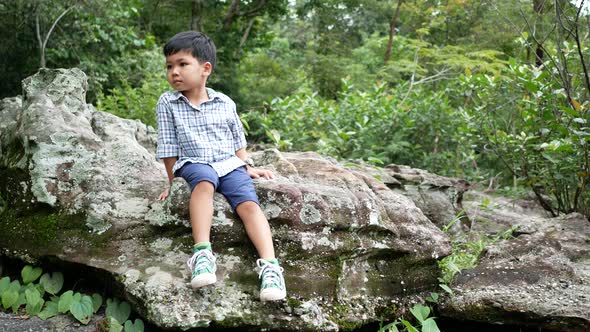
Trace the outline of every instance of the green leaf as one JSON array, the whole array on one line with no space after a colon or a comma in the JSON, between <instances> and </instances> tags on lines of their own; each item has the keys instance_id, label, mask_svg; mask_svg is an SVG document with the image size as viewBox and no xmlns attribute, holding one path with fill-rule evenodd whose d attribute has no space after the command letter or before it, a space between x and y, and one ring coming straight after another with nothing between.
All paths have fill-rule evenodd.
<instances>
[{"instance_id":1,"label":"green leaf","mask_svg":"<svg viewBox=\"0 0 590 332\"><path fill-rule=\"evenodd\" d=\"M401 321L402 323L406 328L408 332L419 332L411 323L407 321L402 319Z\"/></svg>"},{"instance_id":2,"label":"green leaf","mask_svg":"<svg viewBox=\"0 0 590 332\"><path fill-rule=\"evenodd\" d=\"M41 299L41 295L37 289L33 288L34 289L27 289L25 292L25 296L27 303L27 305L31 305L33 306L38 304Z\"/></svg>"},{"instance_id":3,"label":"green leaf","mask_svg":"<svg viewBox=\"0 0 590 332\"><path fill-rule=\"evenodd\" d=\"M26 308L26 313L31 316L33 316L38 315L41 311L45 302L42 298L39 298L39 301L34 304L28 303L27 301Z\"/></svg>"},{"instance_id":4,"label":"green leaf","mask_svg":"<svg viewBox=\"0 0 590 332\"><path fill-rule=\"evenodd\" d=\"M35 281L36 280L40 277L42 273L42 269L38 267L34 268L30 265L26 265L21 272L22 279L24 284L28 284Z\"/></svg>"},{"instance_id":5,"label":"green leaf","mask_svg":"<svg viewBox=\"0 0 590 332\"><path fill-rule=\"evenodd\" d=\"M130 314L131 309L128 303L124 301L120 302L114 298L114 300L108 299L107 301L106 316L115 318L119 323L123 324L128 318Z\"/></svg>"},{"instance_id":6,"label":"green leaf","mask_svg":"<svg viewBox=\"0 0 590 332\"><path fill-rule=\"evenodd\" d=\"M69 309L72 314L77 320L83 324L88 324L92 316L93 312L93 307L92 298L86 295L85 296L81 296L81 300L77 301L75 296L70 304Z\"/></svg>"},{"instance_id":7,"label":"green leaf","mask_svg":"<svg viewBox=\"0 0 590 332\"><path fill-rule=\"evenodd\" d=\"M448 285L444 284L439 284L439 288L440 287L449 294L452 295L453 295L453 291L452 290Z\"/></svg>"},{"instance_id":8,"label":"green leaf","mask_svg":"<svg viewBox=\"0 0 590 332\"><path fill-rule=\"evenodd\" d=\"M111 317L108 318L109 324L109 332L121 332L123 329L123 325L116 320L115 318Z\"/></svg>"},{"instance_id":9,"label":"green leaf","mask_svg":"<svg viewBox=\"0 0 590 332\"><path fill-rule=\"evenodd\" d=\"M93 308L93 312L96 313L101 306L103 301L102 296L96 293L95 292L92 296Z\"/></svg>"},{"instance_id":10,"label":"green leaf","mask_svg":"<svg viewBox=\"0 0 590 332\"><path fill-rule=\"evenodd\" d=\"M63 286L64 280L63 274L60 272L55 272L52 274L46 273L40 278L40 283L49 294L56 295L60 291Z\"/></svg>"},{"instance_id":11,"label":"green leaf","mask_svg":"<svg viewBox=\"0 0 590 332\"><path fill-rule=\"evenodd\" d=\"M58 309L59 313L67 313L72 302L73 298L73 292L74 291L70 290L61 295L60 298L58 305Z\"/></svg>"},{"instance_id":12,"label":"green leaf","mask_svg":"<svg viewBox=\"0 0 590 332\"><path fill-rule=\"evenodd\" d=\"M46 291L44 286L40 284L35 284L35 289L39 292L41 297L44 297Z\"/></svg>"},{"instance_id":13,"label":"green leaf","mask_svg":"<svg viewBox=\"0 0 590 332\"><path fill-rule=\"evenodd\" d=\"M394 322L388 324L379 329L379 332L399 332L399 330L397 327L398 321L394 321Z\"/></svg>"},{"instance_id":14,"label":"green leaf","mask_svg":"<svg viewBox=\"0 0 590 332\"><path fill-rule=\"evenodd\" d=\"M419 304L417 304L411 308L410 311L419 322L421 323L426 320L430 313L430 307Z\"/></svg>"},{"instance_id":15,"label":"green leaf","mask_svg":"<svg viewBox=\"0 0 590 332\"><path fill-rule=\"evenodd\" d=\"M16 313L22 305L26 304L26 297L24 292L20 292L22 293L19 293L17 301L13 304L11 308L14 314L15 313Z\"/></svg>"},{"instance_id":16,"label":"green leaf","mask_svg":"<svg viewBox=\"0 0 590 332\"><path fill-rule=\"evenodd\" d=\"M368 161L376 165L384 165L385 163L381 159L374 157L370 157L369 156Z\"/></svg>"},{"instance_id":17,"label":"green leaf","mask_svg":"<svg viewBox=\"0 0 590 332\"><path fill-rule=\"evenodd\" d=\"M127 320L125 323L124 328L125 326L125 332L144 332L144 325L142 320L140 319L136 319L134 323L131 322L131 320Z\"/></svg>"},{"instance_id":18,"label":"green leaf","mask_svg":"<svg viewBox=\"0 0 590 332\"><path fill-rule=\"evenodd\" d=\"M556 160L548 154L544 153L540 154L547 160L554 164L558 164L560 162Z\"/></svg>"},{"instance_id":19,"label":"green leaf","mask_svg":"<svg viewBox=\"0 0 590 332\"><path fill-rule=\"evenodd\" d=\"M422 325L421 332L440 332L440 331L436 323L433 318L429 318L423 322Z\"/></svg>"},{"instance_id":20,"label":"green leaf","mask_svg":"<svg viewBox=\"0 0 590 332\"><path fill-rule=\"evenodd\" d=\"M39 318L43 320L56 316L59 313L58 308L58 303L57 303L53 301L50 301L45 303L45 307L43 309L38 315Z\"/></svg>"},{"instance_id":21,"label":"green leaf","mask_svg":"<svg viewBox=\"0 0 590 332\"><path fill-rule=\"evenodd\" d=\"M455 273L460 273L461 271L461 269L452 261L447 261L446 267L451 271Z\"/></svg>"},{"instance_id":22,"label":"green leaf","mask_svg":"<svg viewBox=\"0 0 590 332\"><path fill-rule=\"evenodd\" d=\"M585 124L587 121L583 118L575 118L574 117L573 122L581 124Z\"/></svg>"},{"instance_id":23,"label":"green leaf","mask_svg":"<svg viewBox=\"0 0 590 332\"><path fill-rule=\"evenodd\" d=\"M9 277L5 277L1 279L0 280L0 296L7 290L8 290L10 283L10 279Z\"/></svg>"},{"instance_id":24,"label":"green leaf","mask_svg":"<svg viewBox=\"0 0 590 332\"><path fill-rule=\"evenodd\" d=\"M426 301L433 303L437 303L439 298L439 294L435 292L431 292L429 297L426 298Z\"/></svg>"},{"instance_id":25,"label":"green leaf","mask_svg":"<svg viewBox=\"0 0 590 332\"><path fill-rule=\"evenodd\" d=\"M2 305L4 309L7 309L12 306L16 303L19 297L19 293L17 291L11 290L6 290L2 295Z\"/></svg>"},{"instance_id":26,"label":"green leaf","mask_svg":"<svg viewBox=\"0 0 590 332\"><path fill-rule=\"evenodd\" d=\"M21 289L21 285L19 281L17 280L15 280L10 283L8 290L13 291L19 293Z\"/></svg>"}]
</instances>

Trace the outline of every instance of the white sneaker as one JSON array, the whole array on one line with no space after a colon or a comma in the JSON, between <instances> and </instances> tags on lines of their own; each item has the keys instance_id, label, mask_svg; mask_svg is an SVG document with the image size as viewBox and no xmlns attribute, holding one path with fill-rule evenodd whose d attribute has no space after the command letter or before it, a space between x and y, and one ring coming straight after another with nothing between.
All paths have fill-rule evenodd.
<instances>
[{"instance_id":1,"label":"white sneaker","mask_svg":"<svg viewBox=\"0 0 590 332\"><path fill-rule=\"evenodd\" d=\"M275 301L284 299L286 296L286 289L283 274L284 269L277 265L262 259L257 259L257 267L260 268L259 277L261 279L260 298L261 301Z\"/></svg>"},{"instance_id":2,"label":"white sneaker","mask_svg":"<svg viewBox=\"0 0 590 332\"><path fill-rule=\"evenodd\" d=\"M217 279L215 274L216 270L216 257L212 254L211 250L206 249L202 249L194 253L192 257L187 261L187 265L192 274L191 281L191 285L193 289L196 289L215 283Z\"/></svg>"}]
</instances>

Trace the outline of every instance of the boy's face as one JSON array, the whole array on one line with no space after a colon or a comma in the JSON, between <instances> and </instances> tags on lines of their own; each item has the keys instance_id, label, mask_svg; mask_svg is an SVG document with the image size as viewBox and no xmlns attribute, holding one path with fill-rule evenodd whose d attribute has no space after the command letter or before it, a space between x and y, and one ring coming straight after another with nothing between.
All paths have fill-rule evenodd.
<instances>
[{"instance_id":1,"label":"boy's face","mask_svg":"<svg viewBox=\"0 0 590 332\"><path fill-rule=\"evenodd\" d=\"M209 62L201 63L188 51L180 51L172 55L166 56L167 80L170 85L176 90L180 92L190 91L202 88L204 88L207 79L211 72L211 65Z\"/></svg>"}]
</instances>

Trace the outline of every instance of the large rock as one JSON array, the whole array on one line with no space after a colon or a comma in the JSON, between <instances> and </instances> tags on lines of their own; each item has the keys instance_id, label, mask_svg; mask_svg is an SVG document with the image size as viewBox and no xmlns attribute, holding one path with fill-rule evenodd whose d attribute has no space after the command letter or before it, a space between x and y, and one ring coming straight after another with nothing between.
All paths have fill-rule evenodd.
<instances>
[{"instance_id":1,"label":"large rock","mask_svg":"<svg viewBox=\"0 0 590 332\"><path fill-rule=\"evenodd\" d=\"M255 180L261 204L270 221L279 258L284 265L289 299L278 303L261 303L257 297L259 282L253 268L256 254L239 221L221 196L216 196L212 240L218 259L218 281L215 286L193 292L188 281L189 273L184 266L191 251L192 241L188 223L188 188L180 178L174 181L171 195L164 203L154 200L167 183L163 165L154 160L155 136L154 130L136 121L126 120L96 110L84 101L85 76L80 70L43 70L25 81L22 109L17 99L4 100L0 105L0 208L2 224L0 247L5 255L36 262L52 257L108 274L144 318L163 328L184 329L201 326L223 326L301 330L338 330L390 318L417 294L434 288L439 274L437 259L450 254L450 241L409 199L390 190L383 182L356 167L350 168L312 153L281 153L271 150L253 154L257 163L276 172L277 180Z\"/></svg>"},{"instance_id":2,"label":"large rock","mask_svg":"<svg viewBox=\"0 0 590 332\"><path fill-rule=\"evenodd\" d=\"M402 165L389 165L383 170L390 176L383 181L395 192L403 194L411 199L435 225L451 234L457 235L470 229L471 223L465 212L462 204L463 198L463 194L469 189L469 184L465 181L461 179L445 177L434 174L421 169L417 169Z\"/></svg>"},{"instance_id":3,"label":"large rock","mask_svg":"<svg viewBox=\"0 0 590 332\"><path fill-rule=\"evenodd\" d=\"M492 235L511 227L516 229L513 237L488 247L476 269L464 271L456 277L452 285L455 294L442 304L442 315L456 319L481 321L490 323L527 325L555 331L590 331L590 222L580 214L573 214L552 218L535 203L527 200L512 200L474 192L464 204L473 222L473 228Z\"/></svg>"}]
</instances>

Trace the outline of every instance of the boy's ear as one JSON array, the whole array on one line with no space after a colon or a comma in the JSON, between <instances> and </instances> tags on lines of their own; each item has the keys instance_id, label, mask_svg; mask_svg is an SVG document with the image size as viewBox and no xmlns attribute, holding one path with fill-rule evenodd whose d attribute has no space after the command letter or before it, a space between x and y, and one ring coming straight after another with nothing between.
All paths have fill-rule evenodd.
<instances>
[{"instance_id":1,"label":"boy's ear","mask_svg":"<svg viewBox=\"0 0 590 332\"><path fill-rule=\"evenodd\" d=\"M208 75L210 75L212 71L212 64L209 62L205 62L204 67L204 73Z\"/></svg>"}]
</instances>

